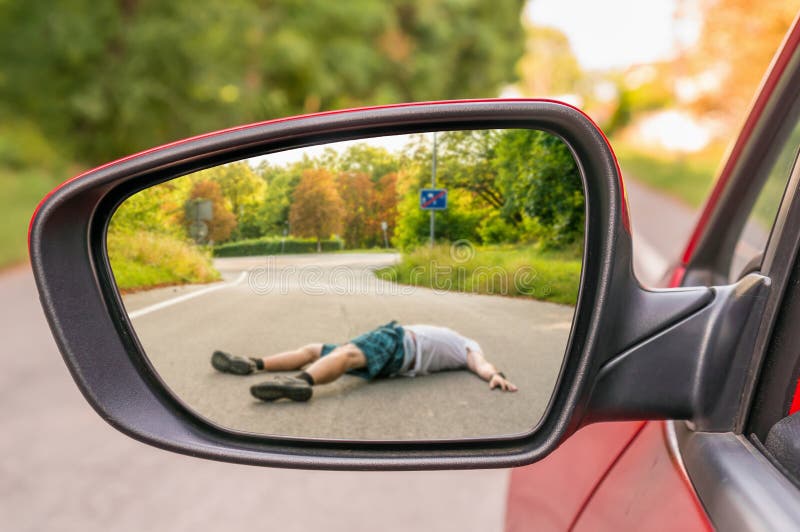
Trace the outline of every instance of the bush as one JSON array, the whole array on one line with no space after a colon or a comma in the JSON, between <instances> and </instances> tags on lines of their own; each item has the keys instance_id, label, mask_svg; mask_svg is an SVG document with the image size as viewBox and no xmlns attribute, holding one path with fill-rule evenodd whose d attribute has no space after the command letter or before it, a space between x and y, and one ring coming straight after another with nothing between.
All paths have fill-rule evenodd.
<instances>
[{"instance_id":1,"label":"bush","mask_svg":"<svg viewBox=\"0 0 800 532\"><path fill-rule=\"evenodd\" d=\"M404 255L398 264L375 271L377 276L386 281L451 291L529 298L563 304L576 305L580 282L581 264L581 251L577 246L557 251L544 251L535 246L484 246L473 248L474 254L470 256L461 256L449 246L439 245L432 249L423 247Z\"/></svg>"},{"instance_id":2,"label":"bush","mask_svg":"<svg viewBox=\"0 0 800 532\"><path fill-rule=\"evenodd\" d=\"M131 232L109 231L107 239L108 253L114 277L120 290L133 290L168 285L206 283L220 280L220 274L215 270L207 253L192 243L173 236L144 231Z\"/></svg>"},{"instance_id":3,"label":"bush","mask_svg":"<svg viewBox=\"0 0 800 532\"><path fill-rule=\"evenodd\" d=\"M478 228L478 234L482 243L487 244L512 243L518 241L521 235L519 229L515 227L501 216L498 211L493 211L485 217Z\"/></svg>"},{"instance_id":4,"label":"bush","mask_svg":"<svg viewBox=\"0 0 800 532\"><path fill-rule=\"evenodd\" d=\"M479 241L478 228L484 218L488 214L489 209L476 207L469 192L457 189L449 190L448 206L446 210L436 211L435 228L435 236L437 241L453 241L462 240ZM399 249L408 250L428 242L430 237L430 212L420 209L418 191L412 190L403 197L398 206L398 219L392 242Z\"/></svg>"},{"instance_id":5,"label":"bush","mask_svg":"<svg viewBox=\"0 0 800 532\"><path fill-rule=\"evenodd\" d=\"M286 238L284 243L280 237L265 237L257 239L244 240L222 244L214 247L213 251L214 257L227 257L250 256L298 253L317 253L317 239ZM338 251L344 248L344 242L339 239L321 240L322 251Z\"/></svg>"}]
</instances>

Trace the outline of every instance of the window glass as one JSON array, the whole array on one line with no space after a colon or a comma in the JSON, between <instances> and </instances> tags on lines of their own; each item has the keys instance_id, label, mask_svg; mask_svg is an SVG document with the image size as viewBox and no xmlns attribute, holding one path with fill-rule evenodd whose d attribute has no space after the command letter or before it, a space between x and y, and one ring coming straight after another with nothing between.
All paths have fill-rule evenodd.
<instances>
[{"instance_id":1,"label":"window glass","mask_svg":"<svg viewBox=\"0 0 800 532\"><path fill-rule=\"evenodd\" d=\"M777 154L768 175L746 222L737 242L729 274L732 281L740 277L745 267L760 258L765 249L788 181L797 156L800 143L800 122L798 122Z\"/></svg>"}]
</instances>

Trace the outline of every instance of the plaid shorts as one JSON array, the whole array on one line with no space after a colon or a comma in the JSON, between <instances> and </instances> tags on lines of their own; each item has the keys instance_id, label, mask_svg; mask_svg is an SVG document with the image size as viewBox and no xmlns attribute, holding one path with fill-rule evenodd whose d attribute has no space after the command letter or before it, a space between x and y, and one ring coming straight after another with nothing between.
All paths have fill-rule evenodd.
<instances>
[{"instance_id":1,"label":"plaid shorts","mask_svg":"<svg viewBox=\"0 0 800 532\"><path fill-rule=\"evenodd\" d=\"M348 371L348 373L369 380L382 377L388 377L399 372L403 365L405 353L403 342L404 330L395 320L385 325L376 328L353 339L349 342L355 345L364 353L367 363L366 367ZM335 344L323 344L321 356L327 355L339 346Z\"/></svg>"}]
</instances>

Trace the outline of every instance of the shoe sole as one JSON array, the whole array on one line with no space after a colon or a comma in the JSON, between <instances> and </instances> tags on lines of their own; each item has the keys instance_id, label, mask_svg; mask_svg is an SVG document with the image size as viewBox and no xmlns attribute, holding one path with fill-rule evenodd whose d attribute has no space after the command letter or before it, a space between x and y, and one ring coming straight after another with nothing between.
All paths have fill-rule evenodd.
<instances>
[{"instance_id":1,"label":"shoe sole","mask_svg":"<svg viewBox=\"0 0 800 532\"><path fill-rule=\"evenodd\" d=\"M239 375L248 375L252 373L252 368L247 362L234 359L228 355L220 351L215 351L212 355L211 362L212 366L218 371L225 373L229 373Z\"/></svg>"},{"instance_id":2,"label":"shoe sole","mask_svg":"<svg viewBox=\"0 0 800 532\"><path fill-rule=\"evenodd\" d=\"M310 386L306 387L302 387L291 384L269 383L262 383L264 384L255 385L250 388L251 395L260 400L270 402L283 398L298 402L306 402L312 397L312 390Z\"/></svg>"}]
</instances>

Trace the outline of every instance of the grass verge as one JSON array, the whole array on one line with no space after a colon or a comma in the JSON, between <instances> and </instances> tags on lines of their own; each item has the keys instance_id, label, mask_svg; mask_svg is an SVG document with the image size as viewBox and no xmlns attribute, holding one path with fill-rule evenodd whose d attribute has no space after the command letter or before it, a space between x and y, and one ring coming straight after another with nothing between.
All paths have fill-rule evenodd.
<instances>
[{"instance_id":1,"label":"grass verge","mask_svg":"<svg viewBox=\"0 0 800 532\"><path fill-rule=\"evenodd\" d=\"M534 246L488 246L452 251L450 246L439 245L434 248L420 248L404 255L398 264L377 270L376 275L383 280L436 289L471 293L523 297L570 305L576 305L581 271L581 256L578 249L558 252L537 250Z\"/></svg>"},{"instance_id":2,"label":"grass verge","mask_svg":"<svg viewBox=\"0 0 800 532\"><path fill-rule=\"evenodd\" d=\"M38 203L57 183L51 174L46 171L33 169L21 170L13 170L6 167L0 166L0 221L0 268L22 261L27 257L27 234L28 224L34 209Z\"/></svg>"},{"instance_id":3,"label":"grass verge","mask_svg":"<svg viewBox=\"0 0 800 532\"><path fill-rule=\"evenodd\" d=\"M653 153L639 150L624 144L614 143L614 149L623 171L626 175L682 201L693 207L699 207L708 195L723 154L723 147L714 146L697 153L683 156L661 153Z\"/></svg>"},{"instance_id":4,"label":"grass verge","mask_svg":"<svg viewBox=\"0 0 800 532\"><path fill-rule=\"evenodd\" d=\"M213 266L209 254L193 244L172 236L148 232L124 233L109 233L107 240L109 256L114 276L120 290L129 291L168 285L209 283L221 279L220 275Z\"/></svg>"}]
</instances>

